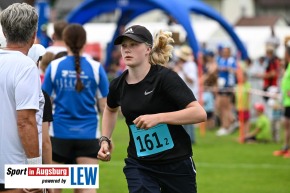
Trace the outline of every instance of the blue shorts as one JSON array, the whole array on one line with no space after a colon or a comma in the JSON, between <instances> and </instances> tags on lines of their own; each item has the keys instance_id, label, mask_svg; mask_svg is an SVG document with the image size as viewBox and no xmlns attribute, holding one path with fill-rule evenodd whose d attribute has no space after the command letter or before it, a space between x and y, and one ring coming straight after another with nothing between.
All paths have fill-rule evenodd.
<instances>
[{"instance_id":1,"label":"blue shorts","mask_svg":"<svg viewBox=\"0 0 290 193\"><path fill-rule=\"evenodd\" d=\"M125 166L123 170L127 180L128 188L130 193L197 193L196 180L196 172L193 160L190 156L188 159L183 160L172 163L166 164L147 164L141 163L134 159L130 158L125 158Z\"/></svg>"}]
</instances>

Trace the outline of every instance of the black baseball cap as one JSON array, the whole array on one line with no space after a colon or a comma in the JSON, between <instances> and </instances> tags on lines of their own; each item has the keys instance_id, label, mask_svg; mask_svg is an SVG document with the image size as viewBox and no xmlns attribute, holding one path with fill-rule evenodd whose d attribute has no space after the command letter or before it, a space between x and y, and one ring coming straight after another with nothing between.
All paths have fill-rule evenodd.
<instances>
[{"instance_id":1,"label":"black baseball cap","mask_svg":"<svg viewBox=\"0 0 290 193\"><path fill-rule=\"evenodd\" d=\"M135 41L142 43L147 43L151 45L153 45L153 40L152 35L148 29L142 26L138 25L134 25L132 26L127 28L123 34L117 37L114 41L114 45L118 45L122 43L124 37L127 37L134 40Z\"/></svg>"}]
</instances>

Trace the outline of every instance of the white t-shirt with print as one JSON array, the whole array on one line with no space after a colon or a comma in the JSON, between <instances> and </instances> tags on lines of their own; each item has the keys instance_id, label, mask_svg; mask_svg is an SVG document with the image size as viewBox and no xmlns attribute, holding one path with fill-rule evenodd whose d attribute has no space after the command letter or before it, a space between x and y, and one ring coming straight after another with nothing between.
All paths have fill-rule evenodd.
<instances>
[{"instance_id":1,"label":"white t-shirt with print","mask_svg":"<svg viewBox=\"0 0 290 193\"><path fill-rule=\"evenodd\" d=\"M37 111L36 117L39 136L39 147L41 151L42 127L42 119L44 102L44 98L41 90L41 86L39 72L37 67L33 60L20 52L14 51L0 50L0 123L0 183L4 183L4 168L5 164L27 164L27 159L18 133L17 122L17 110L32 109L36 109Z\"/></svg>"},{"instance_id":2,"label":"white t-shirt with print","mask_svg":"<svg viewBox=\"0 0 290 193\"><path fill-rule=\"evenodd\" d=\"M198 98L199 87L198 76L198 71L197 64L194 62L188 61L183 64L182 71L177 74L184 80L184 81L187 85L192 91L196 98L197 100ZM185 76L186 76L194 81L192 83L186 80Z\"/></svg>"}]
</instances>

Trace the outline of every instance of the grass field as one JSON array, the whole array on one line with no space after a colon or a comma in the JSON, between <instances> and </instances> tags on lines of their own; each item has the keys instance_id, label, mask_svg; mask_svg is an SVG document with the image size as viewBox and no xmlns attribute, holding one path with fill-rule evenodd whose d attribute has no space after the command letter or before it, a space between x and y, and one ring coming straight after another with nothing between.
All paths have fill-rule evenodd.
<instances>
[{"instance_id":1,"label":"grass field","mask_svg":"<svg viewBox=\"0 0 290 193\"><path fill-rule=\"evenodd\" d=\"M272 156L272 152L281 146L281 144L239 144L237 141L237 134L223 137L216 137L214 131L208 131L205 136L200 136L198 129L196 135L197 144L193 146L194 159L197 169L197 184L199 193L286 193L290 193L290 159ZM100 163L100 187L97 193L128 193L125 177L122 171L124 164L124 159L126 156L126 149L128 141L128 131L123 118L119 119L113 136L115 148L112 154L112 158L111 162L104 163ZM66 193L71 193L73 190L65 190Z\"/></svg>"}]
</instances>

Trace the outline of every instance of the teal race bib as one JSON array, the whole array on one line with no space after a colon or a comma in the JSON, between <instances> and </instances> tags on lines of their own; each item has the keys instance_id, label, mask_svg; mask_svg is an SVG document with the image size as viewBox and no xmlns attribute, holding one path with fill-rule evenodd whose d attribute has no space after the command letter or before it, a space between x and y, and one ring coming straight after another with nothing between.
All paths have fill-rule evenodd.
<instances>
[{"instance_id":1,"label":"teal race bib","mask_svg":"<svg viewBox=\"0 0 290 193\"><path fill-rule=\"evenodd\" d=\"M159 124L153 127L146 130L137 128L135 124L131 125L130 124L130 128L134 139L134 141L136 148L137 156L140 157L148 156L154 154L170 149L174 147L174 144L170 133L167 124Z\"/></svg>"}]
</instances>

